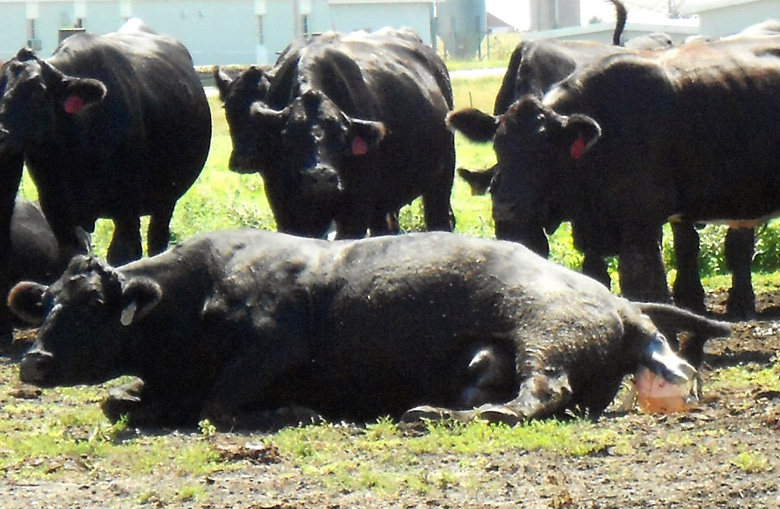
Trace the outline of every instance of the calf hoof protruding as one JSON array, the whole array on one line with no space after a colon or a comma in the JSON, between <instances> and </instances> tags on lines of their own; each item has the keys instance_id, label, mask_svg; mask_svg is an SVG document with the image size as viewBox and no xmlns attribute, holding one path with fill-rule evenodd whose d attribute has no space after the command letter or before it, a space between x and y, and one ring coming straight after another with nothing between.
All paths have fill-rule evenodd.
<instances>
[{"instance_id":1,"label":"calf hoof protruding","mask_svg":"<svg viewBox=\"0 0 780 509\"><path fill-rule=\"evenodd\" d=\"M281 427L292 426L302 426L314 424L319 424L324 422L324 418L317 412L310 408L293 405L292 406L280 408L273 412L274 416L278 418L282 425Z\"/></svg>"},{"instance_id":2,"label":"calf hoof protruding","mask_svg":"<svg viewBox=\"0 0 780 509\"><path fill-rule=\"evenodd\" d=\"M425 405L422 405L409 409L400 417L399 422L404 423L416 423L426 421L432 421L455 420L455 412L447 409Z\"/></svg>"},{"instance_id":3,"label":"calf hoof protruding","mask_svg":"<svg viewBox=\"0 0 780 509\"><path fill-rule=\"evenodd\" d=\"M235 430L257 430L274 431L289 427L304 426L323 423L325 420L319 413L309 408L295 405L291 405L268 411L251 412L237 415L232 421L232 428Z\"/></svg>"},{"instance_id":4,"label":"calf hoof protruding","mask_svg":"<svg viewBox=\"0 0 780 509\"><path fill-rule=\"evenodd\" d=\"M486 421L491 424L505 424L510 426L514 426L523 420L521 415L507 407L502 405L483 405L475 410L475 418Z\"/></svg>"},{"instance_id":5,"label":"calf hoof protruding","mask_svg":"<svg viewBox=\"0 0 780 509\"><path fill-rule=\"evenodd\" d=\"M111 423L117 423L123 416L132 414L134 410L138 408L141 402L141 398L140 394L143 387L143 381L137 380L118 387L109 389L109 393L105 400L101 403L101 410Z\"/></svg>"}]
</instances>

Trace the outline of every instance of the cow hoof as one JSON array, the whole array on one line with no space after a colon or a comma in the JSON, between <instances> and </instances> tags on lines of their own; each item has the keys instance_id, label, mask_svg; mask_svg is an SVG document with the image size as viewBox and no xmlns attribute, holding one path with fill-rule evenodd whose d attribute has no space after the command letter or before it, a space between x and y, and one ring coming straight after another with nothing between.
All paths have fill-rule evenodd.
<instances>
[{"instance_id":1,"label":"cow hoof","mask_svg":"<svg viewBox=\"0 0 780 509\"><path fill-rule=\"evenodd\" d=\"M514 426L523 420L521 415L505 406L495 405L486 405L476 409L475 414L476 418L486 421L492 424L505 424L510 426Z\"/></svg>"},{"instance_id":2,"label":"cow hoof","mask_svg":"<svg viewBox=\"0 0 780 509\"><path fill-rule=\"evenodd\" d=\"M287 426L302 426L314 424L319 424L324 422L324 418L317 412L309 408L298 406L281 407L273 412L275 417L282 423L282 427Z\"/></svg>"},{"instance_id":3,"label":"cow hoof","mask_svg":"<svg viewBox=\"0 0 780 509\"><path fill-rule=\"evenodd\" d=\"M120 398L109 395L101 404L101 408L104 414L112 424L121 420L123 416L131 414L134 409L139 405L140 400L136 398Z\"/></svg>"},{"instance_id":4,"label":"cow hoof","mask_svg":"<svg viewBox=\"0 0 780 509\"><path fill-rule=\"evenodd\" d=\"M427 420L431 420L438 421L452 418L452 414L444 409L430 406L419 406L408 410L400 417L399 422L404 423L412 423L421 422Z\"/></svg>"},{"instance_id":5,"label":"cow hoof","mask_svg":"<svg viewBox=\"0 0 780 509\"><path fill-rule=\"evenodd\" d=\"M101 407L104 414L111 423L116 423L125 415L129 415L140 405L141 401L140 393L143 387L143 381L136 380L127 384L110 389L107 398L102 402Z\"/></svg>"},{"instance_id":6,"label":"cow hoof","mask_svg":"<svg viewBox=\"0 0 780 509\"><path fill-rule=\"evenodd\" d=\"M211 412L205 415L220 431L252 430L275 431L287 427L322 424L326 420L317 412L308 408L294 405L279 408L274 410L243 412L237 414L215 413L213 407Z\"/></svg>"},{"instance_id":7,"label":"cow hoof","mask_svg":"<svg viewBox=\"0 0 780 509\"><path fill-rule=\"evenodd\" d=\"M758 315L754 306L752 305L743 305L727 303L726 317L735 321L743 321L756 320Z\"/></svg>"}]
</instances>

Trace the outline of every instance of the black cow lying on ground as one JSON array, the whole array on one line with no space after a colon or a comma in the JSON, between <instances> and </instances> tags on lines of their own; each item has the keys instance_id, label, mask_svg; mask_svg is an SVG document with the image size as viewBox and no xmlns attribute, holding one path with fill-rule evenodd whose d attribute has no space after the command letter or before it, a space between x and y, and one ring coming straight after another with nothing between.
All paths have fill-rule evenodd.
<instances>
[{"instance_id":1,"label":"black cow lying on ground","mask_svg":"<svg viewBox=\"0 0 780 509\"><path fill-rule=\"evenodd\" d=\"M92 232L96 218L112 218L116 227L107 258L115 265L141 257L140 215L151 215L147 250L153 255L166 249L169 239L169 223L177 200L198 177L209 150L211 126L208 102L187 50L175 39L155 34L137 20L130 20L117 32L105 35L76 34L66 39L49 59L42 60L25 48L3 66L0 81L0 158L4 175L0 187L0 245L4 242L24 161L36 184L43 209L66 259L79 250L78 226Z\"/></svg>"},{"instance_id":2,"label":"black cow lying on ground","mask_svg":"<svg viewBox=\"0 0 780 509\"><path fill-rule=\"evenodd\" d=\"M447 69L436 53L409 30L384 29L376 33L324 34L305 44L292 45L280 57L269 74L253 66L234 80L215 69L215 77L224 105L233 143L230 168L243 173L259 172L263 177L267 196L280 231L314 237L323 237L335 220L337 238L363 238L369 228L372 234L393 233L387 219L421 194L428 230L452 230L450 195L454 174L454 141L444 119L452 106L452 93Z\"/></svg>"},{"instance_id":3,"label":"black cow lying on ground","mask_svg":"<svg viewBox=\"0 0 780 509\"><path fill-rule=\"evenodd\" d=\"M56 240L42 212L34 202L17 199L10 226L10 244L2 247L8 254L5 262L0 269L0 294L2 298L0 305L0 345L11 343L14 320L6 305L5 299L10 289L18 282L24 280L46 283L54 281L67 266L60 256ZM88 236L81 230L82 251L86 252L90 249Z\"/></svg>"},{"instance_id":4,"label":"black cow lying on ground","mask_svg":"<svg viewBox=\"0 0 780 509\"><path fill-rule=\"evenodd\" d=\"M671 352L666 341L642 310L662 321L666 330L687 329L697 334L698 349L708 337L728 334L728 327L669 306L631 304L591 279L542 259L519 244L440 232L331 242L257 230L238 230L201 235L161 255L113 269L94 257L76 257L59 280L50 286L22 282L11 291L8 304L22 318L41 325L37 339L21 363L21 380L44 387L98 383L122 375L136 375L144 384L110 396L103 409L112 420L127 412L131 425L177 426L194 424L204 417L221 427L265 427L270 410L298 406L313 409L332 419L372 419L384 415L398 416L419 404L474 410L469 417L500 415L500 420L562 415L567 408L597 417L613 399L624 376L643 364L674 382L688 379L696 370Z\"/></svg>"},{"instance_id":5,"label":"black cow lying on ground","mask_svg":"<svg viewBox=\"0 0 780 509\"><path fill-rule=\"evenodd\" d=\"M473 139L493 142L499 162L492 192L494 206L509 212L527 230L544 228L539 211L556 210L559 218L571 220L577 249L599 255L620 254L621 286L626 297L642 300L668 301L669 295L659 245L662 224L672 217L690 222L717 220L763 220L780 210L776 174L780 161L771 136L780 111L780 37L758 37L689 45L642 55L613 55L559 84L542 99L527 96L514 103L504 115L491 116L469 109L450 115L451 125Z\"/></svg>"}]
</instances>

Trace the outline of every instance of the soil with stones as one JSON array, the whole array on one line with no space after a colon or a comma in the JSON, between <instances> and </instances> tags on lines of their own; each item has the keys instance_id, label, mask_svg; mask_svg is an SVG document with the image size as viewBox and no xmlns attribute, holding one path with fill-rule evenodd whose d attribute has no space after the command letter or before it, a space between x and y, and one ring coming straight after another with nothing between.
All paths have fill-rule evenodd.
<instances>
[{"instance_id":1,"label":"soil with stones","mask_svg":"<svg viewBox=\"0 0 780 509\"><path fill-rule=\"evenodd\" d=\"M423 494L416 492L379 495L369 490L350 492L331 489L305 474L297 463L272 449L254 450L241 446L263 439L272 444L274 436L218 434L217 442L237 452L233 468L196 478L165 472L108 479L92 476L86 468L72 467L66 479L20 481L11 466L0 472L0 507L165 507L252 508L441 507L464 508L501 507L573 507L598 508L653 507L709 507L780 508L780 392L753 388L737 389L715 389L707 386L722 369L750 363L759 368L775 364L780 343L780 298L767 294L759 296L759 320L737 323L732 338L712 340L705 346L705 364L702 369L703 396L698 407L689 412L662 416L612 410L602 417L596 425L632 439L628 450L615 451L609 448L581 457L545 451L509 450L498 454L482 455L471 462L441 454L420 454L419 464L433 471L443 468L466 471L469 483L449 483ZM154 494L193 484L201 487L198 498L173 500ZM2 402L29 396L18 383L6 389ZM723 312L723 294L710 294L710 309ZM193 439L183 434L181 440Z\"/></svg>"}]
</instances>

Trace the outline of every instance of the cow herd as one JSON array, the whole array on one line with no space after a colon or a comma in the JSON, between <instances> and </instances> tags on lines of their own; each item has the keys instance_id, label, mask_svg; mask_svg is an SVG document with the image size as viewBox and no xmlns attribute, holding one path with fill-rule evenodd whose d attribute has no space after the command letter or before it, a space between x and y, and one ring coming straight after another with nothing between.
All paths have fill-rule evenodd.
<instances>
[{"instance_id":1,"label":"cow herd","mask_svg":"<svg viewBox=\"0 0 780 509\"><path fill-rule=\"evenodd\" d=\"M240 173L260 173L279 231L240 230L203 233L166 251L173 207L199 175L209 150L211 121L207 99L185 47L132 19L115 34L70 36L45 60L25 48L3 65L0 80L0 263L0 287L14 316L40 329L20 365L21 380L44 387L99 383L126 374L139 379L112 391L102 407L111 421L126 416L134 426L190 426L205 418L222 428L263 428L315 418L367 420L386 415L407 420L433 416L506 422L576 413L597 418L614 398L625 375L647 368L665 383L691 386L705 341L729 333L729 326L672 306L659 248L662 224L675 220L678 252L699 253L694 223L725 220L757 225L780 210L776 119L780 117L780 38L769 23L727 40L691 42L669 48L662 37L615 46L580 43L522 42L512 56L492 115L471 109L455 111L447 68L434 51L407 29L322 35L289 45L271 68L251 67L235 76L213 71L234 146L228 167ZM491 192L498 241L454 235L455 215L449 201L455 173L454 129L475 140L493 143L498 164L484 172L459 171L473 185ZM576 247L585 253L585 276L546 261L548 233L570 220ZM111 218L116 226L106 262L90 254L88 234L97 218ZM399 235L398 209L422 196L427 233ZM604 287L604 256L619 255L622 299ZM41 206L15 199L24 164L38 189ZM149 214L148 258L141 259L140 218ZM696 290L678 293L674 299L701 312ZM10 337L12 319L5 306L0 313L0 333ZM701 286L682 256L681 277ZM731 251L752 253L752 235ZM335 228L335 241L323 240Z\"/></svg>"}]
</instances>

